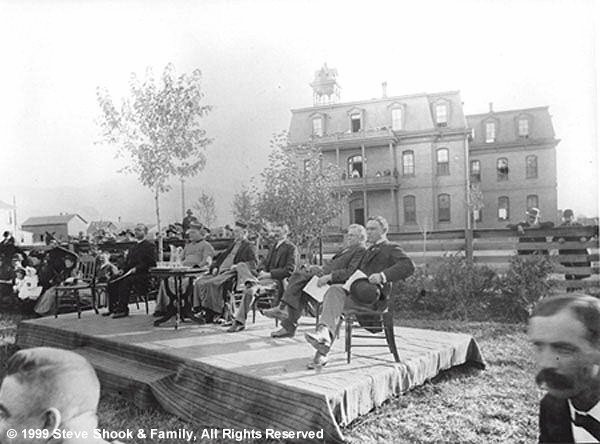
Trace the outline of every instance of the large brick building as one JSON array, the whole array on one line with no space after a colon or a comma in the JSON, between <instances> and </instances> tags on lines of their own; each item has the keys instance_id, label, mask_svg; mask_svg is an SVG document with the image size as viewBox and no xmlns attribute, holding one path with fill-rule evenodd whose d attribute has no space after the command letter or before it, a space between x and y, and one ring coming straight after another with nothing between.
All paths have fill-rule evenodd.
<instances>
[{"instance_id":1,"label":"large brick building","mask_svg":"<svg viewBox=\"0 0 600 444\"><path fill-rule=\"evenodd\" d=\"M387 218L394 232L416 231L423 227L436 230L465 228L472 208L469 204L478 193L471 192L471 178L483 195L483 208L474 214L477 227L500 227L522 218L527 203L536 204L552 219L556 213L556 196L555 139L547 108L542 108L468 116L464 115L459 91L387 97L383 86L383 97L379 99L340 103L335 71L324 66L316 75L313 84L314 106L293 110L289 135L292 146L312 145L320 149L324 162L336 164L341 170L339 186L352 191L348 205L337 224L340 228L354 222L363 223L368 216L379 214ZM508 171L507 177L496 175L496 164ZM494 123L496 131L493 142L485 135L493 130L489 123ZM499 211L496 205L506 206L507 201L509 207Z\"/></svg>"}]
</instances>

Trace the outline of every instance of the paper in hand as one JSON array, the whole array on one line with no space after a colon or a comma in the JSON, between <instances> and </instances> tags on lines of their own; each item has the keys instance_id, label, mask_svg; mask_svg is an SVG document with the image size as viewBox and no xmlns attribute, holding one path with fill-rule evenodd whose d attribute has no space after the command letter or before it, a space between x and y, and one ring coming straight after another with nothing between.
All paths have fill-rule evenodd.
<instances>
[{"instance_id":1,"label":"paper in hand","mask_svg":"<svg viewBox=\"0 0 600 444\"><path fill-rule=\"evenodd\" d=\"M347 292L350 292L350 288L353 282L359 279L369 278L368 277L365 273L360 270L356 270L348 279L344 284L343 287Z\"/></svg>"},{"instance_id":2,"label":"paper in hand","mask_svg":"<svg viewBox=\"0 0 600 444\"><path fill-rule=\"evenodd\" d=\"M313 298L316 302L322 303L326 291L331 287L327 284L320 287L317 284L319 278L317 276L313 276L303 289L303 291Z\"/></svg>"}]
</instances>

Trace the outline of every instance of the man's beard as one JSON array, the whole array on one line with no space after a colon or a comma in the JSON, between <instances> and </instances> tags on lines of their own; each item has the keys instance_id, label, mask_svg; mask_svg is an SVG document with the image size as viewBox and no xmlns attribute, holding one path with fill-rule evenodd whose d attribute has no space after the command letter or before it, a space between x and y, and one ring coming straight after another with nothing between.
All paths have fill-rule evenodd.
<instances>
[{"instance_id":1,"label":"man's beard","mask_svg":"<svg viewBox=\"0 0 600 444\"><path fill-rule=\"evenodd\" d=\"M541 387L545 385L550 389L561 390L569 390L574 388L574 383L569 377L562 375L551 369L542 369L537 375L535 379L537 385Z\"/></svg>"}]
</instances>

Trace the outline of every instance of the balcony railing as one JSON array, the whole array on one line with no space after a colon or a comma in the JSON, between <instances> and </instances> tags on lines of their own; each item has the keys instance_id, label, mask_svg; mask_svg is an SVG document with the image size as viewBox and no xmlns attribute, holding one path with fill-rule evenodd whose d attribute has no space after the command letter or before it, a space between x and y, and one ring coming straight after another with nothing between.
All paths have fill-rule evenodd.
<instances>
[{"instance_id":1,"label":"balcony railing","mask_svg":"<svg viewBox=\"0 0 600 444\"><path fill-rule=\"evenodd\" d=\"M394 138L395 136L393 131L385 126L381 128L367 129L356 132L342 132L324 135L320 137L313 137L312 141L316 144L326 144L336 142L343 142L360 141L364 140Z\"/></svg>"},{"instance_id":2,"label":"balcony railing","mask_svg":"<svg viewBox=\"0 0 600 444\"><path fill-rule=\"evenodd\" d=\"M354 178L344 178L339 181L338 187L343 188L348 188L352 190L373 189L387 189L399 186L398 185L398 178L393 175L384 175L380 176L374 176Z\"/></svg>"}]
</instances>

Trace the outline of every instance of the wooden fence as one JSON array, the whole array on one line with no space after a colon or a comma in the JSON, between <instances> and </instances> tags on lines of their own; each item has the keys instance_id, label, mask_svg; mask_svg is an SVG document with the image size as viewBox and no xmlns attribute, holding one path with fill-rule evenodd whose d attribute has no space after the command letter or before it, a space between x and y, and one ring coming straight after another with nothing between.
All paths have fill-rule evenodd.
<instances>
[{"instance_id":1,"label":"wooden fence","mask_svg":"<svg viewBox=\"0 0 600 444\"><path fill-rule=\"evenodd\" d=\"M525 229L525 235L519 236L515 230L503 229L483 229L473 230L465 236L465 230L437 231L424 234L420 232L406 233L389 233L389 239L400 244L405 251L417 265L431 264L448 255L462 255L472 260L475 264L486 265L502 273L508 269L510 259L520 251L533 253L540 250L546 251L554 269L551 278L558 287L565 288L600 287L600 276L598 226L577 226L575 227L560 227L549 229ZM324 239L323 250L326 257L342 247L342 235L331 235ZM591 275L587 278L582 280L565 280L565 274L582 275ZM587 250L587 254L557 254L559 250ZM519 238L545 238L547 242L520 242ZM562 263L587 263L591 266L566 267ZM526 259L537 257L539 253L519 256ZM579 240L559 242L561 238ZM585 238L583 243L579 238Z\"/></svg>"}]
</instances>

